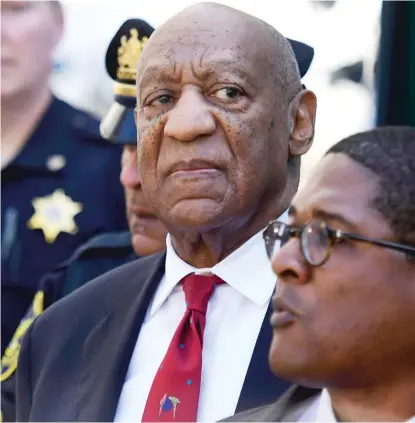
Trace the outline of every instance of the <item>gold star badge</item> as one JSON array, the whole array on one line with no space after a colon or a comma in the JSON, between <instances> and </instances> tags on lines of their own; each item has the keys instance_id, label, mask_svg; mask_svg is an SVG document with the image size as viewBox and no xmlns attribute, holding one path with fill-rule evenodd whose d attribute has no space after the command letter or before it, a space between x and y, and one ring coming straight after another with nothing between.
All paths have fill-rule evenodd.
<instances>
[{"instance_id":1,"label":"gold star badge","mask_svg":"<svg viewBox=\"0 0 415 423\"><path fill-rule=\"evenodd\" d=\"M31 201L35 212L28 222L29 229L41 229L47 243L53 243L61 232L65 232L71 234L77 233L78 229L75 223L74 218L83 208L82 204L73 201L70 197L66 195L62 189L57 189L54 193L48 196L35 198Z\"/></svg>"}]
</instances>

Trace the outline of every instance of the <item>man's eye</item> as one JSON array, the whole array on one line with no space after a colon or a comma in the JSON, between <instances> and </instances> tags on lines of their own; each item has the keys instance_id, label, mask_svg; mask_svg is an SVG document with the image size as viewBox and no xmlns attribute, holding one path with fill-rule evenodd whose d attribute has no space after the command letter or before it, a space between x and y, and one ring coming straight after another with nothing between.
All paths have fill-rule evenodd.
<instances>
[{"instance_id":1,"label":"man's eye","mask_svg":"<svg viewBox=\"0 0 415 423\"><path fill-rule=\"evenodd\" d=\"M151 95L145 100L144 105L146 107L154 107L167 105L173 100L173 96L170 94L161 94L153 93L155 94Z\"/></svg>"},{"instance_id":2,"label":"man's eye","mask_svg":"<svg viewBox=\"0 0 415 423\"><path fill-rule=\"evenodd\" d=\"M218 90L214 93L214 97L218 98L218 99L226 101L238 99L243 93L241 89L235 87L229 86L228 87L224 87Z\"/></svg>"},{"instance_id":3,"label":"man's eye","mask_svg":"<svg viewBox=\"0 0 415 423\"><path fill-rule=\"evenodd\" d=\"M163 105L167 104L172 100L172 96L170 95L164 94L159 96L151 102L153 103L151 104L158 104L156 103Z\"/></svg>"}]
</instances>

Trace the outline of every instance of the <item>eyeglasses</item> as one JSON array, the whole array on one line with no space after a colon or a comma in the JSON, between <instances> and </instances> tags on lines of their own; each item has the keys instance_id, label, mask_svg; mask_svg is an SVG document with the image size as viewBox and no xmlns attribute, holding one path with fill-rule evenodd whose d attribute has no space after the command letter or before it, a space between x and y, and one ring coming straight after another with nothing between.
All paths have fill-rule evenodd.
<instances>
[{"instance_id":1,"label":"eyeglasses","mask_svg":"<svg viewBox=\"0 0 415 423\"><path fill-rule=\"evenodd\" d=\"M396 250L415 255L415 247L403 244L369 238L354 234L344 232L340 230L334 230L327 226L326 222L319 220L313 220L300 227L293 227L287 224L277 221L272 221L263 232L263 236L268 256L271 260L275 253L278 246L281 247L293 237L299 238L303 255L310 266L319 266L325 263L328 259L331 253L333 245L344 240L350 240L369 243L375 245ZM277 241L280 241L279 245Z\"/></svg>"}]
</instances>

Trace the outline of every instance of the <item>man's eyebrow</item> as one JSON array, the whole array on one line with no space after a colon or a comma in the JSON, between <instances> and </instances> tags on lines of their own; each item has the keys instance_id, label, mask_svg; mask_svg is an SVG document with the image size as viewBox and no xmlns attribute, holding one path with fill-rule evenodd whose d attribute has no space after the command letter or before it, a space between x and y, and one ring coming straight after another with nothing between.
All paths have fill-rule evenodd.
<instances>
[{"instance_id":1,"label":"man's eyebrow","mask_svg":"<svg viewBox=\"0 0 415 423\"><path fill-rule=\"evenodd\" d=\"M315 209L312 214L314 218L325 220L331 220L340 222L349 227L355 230L357 229L357 228L356 224L349 220L344 216L338 213L331 212L319 209Z\"/></svg>"},{"instance_id":2,"label":"man's eyebrow","mask_svg":"<svg viewBox=\"0 0 415 423\"><path fill-rule=\"evenodd\" d=\"M197 71L192 67L197 77L203 81L215 74L224 73L234 73L242 80L252 85L253 79L252 75L249 69L244 69L238 66L235 66L235 61L225 59L227 60L211 61L207 61L203 63L203 69L197 70ZM140 73L138 80L138 87L142 89L150 81L155 80L175 83L180 82L180 74L176 72L175 66L172 67L172 71L167 72L166 69L171 69L170 65L168 63L161 65L150 65L145 67Z\"/></svg>"},{"instance_id":3,"label":"man's eyebrow","mask_svg":"<svg viewBox=\"0 0 415 423\"><path fill-rule=\"evenodd\" d=\"M153 65L145 67L140 73L138 80L138 87L141 88L150 80L154 80L170 82L178 82L180 79L180 75L175 76L175 68L173 65L173 72L166 72L166 69L170 66L167 64L163 65Z\"/></svg>"},{"instance_id":4,"label":"man's eyebrow","mask_svg":"<svg viewBox=\"0 0 415 423\"><path fill-rule=\"evenodd\" d=\"M240 78L247 82L252 82L253 78L249 68L243 68L239 66L235 65L235 60L227 59L221 59L223 60L213 61L208 60L203 62L203 69L199 70L195 72L201 80L205 80L212 76L213 74L218 73L226 72L233 73L237 74Z\"/></svg>"},{"instance_id":5,"label":"man's eyebrow","mask_svg":"<svg viewBox=\"0 0 415 423\"><path fill-rule=\"evenodd\" d=\"M336 221L340 222L356 231L357 229L357 225L351 221L341 214L320 209L314 209L312 213L313 218L318 219L325 220L323 221L329 220ZM288 210L288 215L294 218L298 216L298 212L295 206L291 205Z\"/></svg>"}]
</instances>

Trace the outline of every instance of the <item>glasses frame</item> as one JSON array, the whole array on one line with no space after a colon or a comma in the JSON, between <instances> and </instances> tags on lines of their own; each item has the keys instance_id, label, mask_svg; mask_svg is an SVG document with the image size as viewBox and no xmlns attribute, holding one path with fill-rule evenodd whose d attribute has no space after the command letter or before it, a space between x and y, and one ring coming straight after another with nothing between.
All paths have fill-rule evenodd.
<instances>
[{"instance_id":1,"label":"glasses frame","mask_svg":"<svg viewBox=\"0 0 415 423\"><path fill-rule=\"evenodd\" d=\"M301 251L303 256L309 265L313 267L317 267L326 263L330 256L334 245L342 240L351 240L370 244L406 253L415 255L415 246L412 246L400 243L366 237L356 234L330 228L325 221L318 219L314 219L299 227L293 226L280 221L271 221L263 233L263 236L268 256L271 261L273 247L270 251L269 245L271 241L273 246L277 240L282 241L282 237L286 236L288 240L294 237L300 239ZM307 256L302 238L305 233L306 229L317 222L322 229L326 231L328 242L327 252L322 260L317 263L310 262Z\"/></svg>"}]
</instances>

